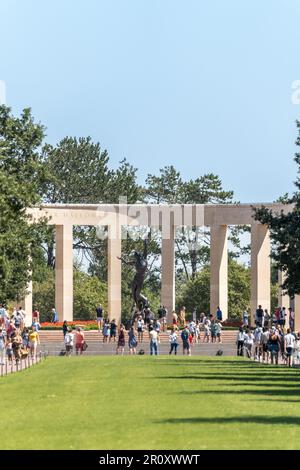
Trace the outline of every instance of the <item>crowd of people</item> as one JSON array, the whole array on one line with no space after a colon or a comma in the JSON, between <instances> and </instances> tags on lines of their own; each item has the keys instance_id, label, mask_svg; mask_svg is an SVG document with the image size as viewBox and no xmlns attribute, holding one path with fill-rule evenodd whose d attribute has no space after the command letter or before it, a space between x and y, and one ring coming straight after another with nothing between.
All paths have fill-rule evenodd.
<instances>
[{"instance_id":1,"label":"crowd of people","mask_svg":"<svg viewBox=\"0 0 300 470\"><path fill-rule=\"evenodd\" d=\"M18 309L14 308L11 314L2 303L0 306L0 365L19 363L21 359L27 357L29 353L34 358L36 358L37 351L37 347L39 343L39 333L38 335L39 323L38 318L34 317L30 327L26 327L26 314L22 307Z\"/></svg>"},{"instance_id":2,"label":"crowd of people","mask_svg":"<svg viewBox=\"0 0 300 470\"><path fill-rule=\"evenodd\" d=\"M124 323L118 327L116 320L105 317L103 308L100 304L96 309L96 319L99 333L102 333L102 339L103 343L116 343L116 354L124 355L127 340L129 354L137 354L137 347L139 343L144 343L145 339L149 341L149 350L151 355L159 355L160 334L167 331L167 309L161 304L156 315L147 307L142 310L135 315L133 324L127 332ZM222 342L222 311L218 308L215 316L201 313L200 319L196 319L196 310L194 310L191 320L186 321L185 307L182 307L178 316L175 311L173 314L172 328L169 335L169 339L170 347L169 354L176 354L180 345L178 341L181 339L183 354L191 355L193 344L201 342ZM66 350L66 355L70 355L73 350L74 342L76 347L76 353L82 354L83 350L81 344L86 344L81 329L77 328L74 339L74 332L70 329L65 321L63 327ZM144 350L140 350L138 354L144 354Z\"/></svg>"},{"instance_id":3,"label":"crowd of people","mask_svg":"<svg viewBox=\"0 0 300 470\"><path fill-rule=\"evenodd\" d=\"M244 313L243 318L243 324L238 331L236 343L238 356L245 356L261 362L274 364L283 363L290 367L294 364L300 364L300 333L295 331L295 315L292 308L278 307L271 316L260 304L255 313L255 327L249 328L249 316Z\"/></svg>"}]
</instances>

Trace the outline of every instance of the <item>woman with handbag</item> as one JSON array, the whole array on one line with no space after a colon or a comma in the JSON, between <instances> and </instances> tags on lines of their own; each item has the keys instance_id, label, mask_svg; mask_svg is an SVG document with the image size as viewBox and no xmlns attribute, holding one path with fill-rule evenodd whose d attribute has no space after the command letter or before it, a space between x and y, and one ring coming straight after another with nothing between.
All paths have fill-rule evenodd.
<instances>
[{"instance_id":1,"label":"woman with handbag","mask_svg":"<svg viewBox=\"0 0 300 470\"><path fill-rule=\"evenodd\" d=\"M120 350L121 352L122 357L124 355L125 341L125 330L124 325L121 324L120 327L119 331L117 347L116 353L118 356L119 352Z\"/></svg>"},{"instance_id":2,"label":"woman with handbag","mask_svg":"<svg viewBox=\"0 0 300 470\"><path fill-rule=\"evenodd\" d=\"M84 350L85 350L84 348L85 340L84 333L82 329L83 328L78 327L76 331L76 347L75 345L76 350L76 354L77 356L80 350L80 354L81 356Z\"/></svg>"}]
</instances>

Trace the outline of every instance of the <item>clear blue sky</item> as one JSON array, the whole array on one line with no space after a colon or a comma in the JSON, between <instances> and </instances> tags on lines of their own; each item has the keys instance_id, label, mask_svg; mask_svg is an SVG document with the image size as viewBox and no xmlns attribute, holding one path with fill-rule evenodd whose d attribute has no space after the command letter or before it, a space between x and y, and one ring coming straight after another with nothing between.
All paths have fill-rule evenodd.
<instances>
[{"instance_id":1,"label":"clear blue sky","mask_svg":"<svg viewBox=\"0 0 300 470\"><path fill-rule=\"evenodd\" d=\"M0 0L1 42L0 79L6 82L7 102L17 113L22 107L31 106L37 119L47 126L48 141L55 143L66 135L79 136L90 135L108 150L114 167L124 156L139 169L140 181L148 172L156 172L161 166L173 164L188 179L209 171L219 174L226 188L234 190L237 199L243 202L270 201L293 188L292 183L296 176L296 167L292 158L296 148L294 144L296 136L295 119L300 119L300 106L291 103L292 81L300 79L300 0L209 0Z\"/></svg>"}]
</instances>

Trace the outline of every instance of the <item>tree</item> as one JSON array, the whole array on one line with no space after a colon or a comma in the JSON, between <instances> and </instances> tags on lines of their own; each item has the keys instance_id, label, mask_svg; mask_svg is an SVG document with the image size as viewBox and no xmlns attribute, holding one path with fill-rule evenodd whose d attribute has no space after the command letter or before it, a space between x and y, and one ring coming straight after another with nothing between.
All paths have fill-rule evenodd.
<instances>
[{"instance_id":1,"label":"tree","mask_svg":"<svg viewBox=\"0 0 300 470\"><path fill-rule=\"evenodd\" d=\"M277 268L286 273L286 278L282 287L293 298L296 294L300 294L300 177L298 176L295 183L297 189L290 199L286 195L280 200L284 204L294 204L293 209L286 213L275 214L272 210L269 210L265 207L258 209L254 209L255 213L255 218L264 224L269 225L270 233L274 246L271 256L275 263ZM298 165L298 175L300 174L300 152L296 152L294 159ZM300 147L300 121L296 121L298 132L298 136L295 144Z\"/></svg>"},{"instance_id":2,"label":"tree","mask_svg":"<svg viewBox=\"0 0 300 470\"><path fill-rule=\"evenodd\" d=\"M36 248L40 244L43 224L33 224L25 209L40 204L39 189L44 180L44 170L41 160L40 147L44 137L44 127L40 124L34 122L30 109L24 109L20 117L13 117L11 109L5 106L0 106L0 183L1 187L0 208L1 219L0 226L0 297L2 301L17 300L25 294L27 285L30 278L29 272L32 267L32 258L35 254Z\"/></svg>"},{"instance_id":3,"label":"tree","mask_svg":"<svg viewBox=\"0 0 300 470\"><path fill-rule=\"evenodd\" d=\"M240 318L242 313L245 309L250 307L250 269L238 263L234 260L229 261L228 276L228 308L229 318ZM189 280L183 288L182 292L177 301L178 307L184 305L189 313L196 307L198 312L214 313L216 312L210 312L210 270L209 266L205 266L194 278Z\"/></svg>"},{"instance_id":4,"label":"tree","mask_svg":"<svg viewBox=\"0 0 300 470\"><path fill-rule=\"evenodd\" d=\"M95 318L95 308L98 304L102 304L106 310L107 308L107 288L106 284L102 282L95 276L91 276L76 269L75 269L73 274L74 282L74 289L73 312L74 319L79 320L87 320ZM33 286L33 303L34 307L39 309L42 321L51 321L51 309L55 304L55 281L54 272L51 268L47 267L42 276L40 276L38 281L34 281Z\"/></svg>"}]
</instances>

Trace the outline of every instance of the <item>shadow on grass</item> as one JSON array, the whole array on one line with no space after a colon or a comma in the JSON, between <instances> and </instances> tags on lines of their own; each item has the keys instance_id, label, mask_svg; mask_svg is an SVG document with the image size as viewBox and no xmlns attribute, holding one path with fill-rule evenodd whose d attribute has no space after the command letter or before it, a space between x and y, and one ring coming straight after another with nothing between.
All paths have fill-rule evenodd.
<instances>
[{"instance_id":1,"label":"shadow on grass","mask_svg":"<svg viewBox=\"0 0 300 470\"><path fill-rule=\"evenodd\" d=\"M180 418L172 418L164 420L156 421L156 423L163 424L176 424L174 425L183 424L232 424L236 423L241 424L254 424L277 425L300 425L300 417L296 416L237 416L235 417L222 417L208 418L202 417Z\"/></svg>"},{"instance_id":2,"label":"shadow on grass","mask_svg":"<svg viewBox=\"0 0 300 470\"><path fill-rule=\"evenodd\" d=\"M236 386L247 386L251 384L259 386L264 386L266 382L274 383L279 382L281 387L300 387L300 377L291 376L287 377L283 375L281 376L267 376L263 375L259 376L235 375L224 374L216 375L199 373L199 374L168 376L158 376L154 379L163 380L187 380L193 379L204 381L227 382L237 382L229 385Z\"/></svg>"},{"instance_id":3,"label":"shadow on grass","mask_svg":"<svg viewBox=\"0 0 300 470\"><path fill-rule=\"evenodd\" d=\"M285 396L283 397L298 396L300 399L300 388L295 388L285 389L279 388L275 389L271 388L261 389L257 390L253 389L233 390L200 390L192 391L188 390L186 391L176 392L177 394L188 395L233 395L231 396L238 395L255 395L261 396L265 395L270 396Z\"/></svg>"}]
</instances>

